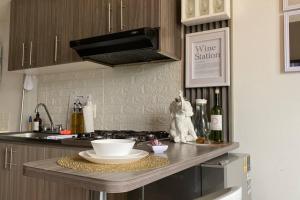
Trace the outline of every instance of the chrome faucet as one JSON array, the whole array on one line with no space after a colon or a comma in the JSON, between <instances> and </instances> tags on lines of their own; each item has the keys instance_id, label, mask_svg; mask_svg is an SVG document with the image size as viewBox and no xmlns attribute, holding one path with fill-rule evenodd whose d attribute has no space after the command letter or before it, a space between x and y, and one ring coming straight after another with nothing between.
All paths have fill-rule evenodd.
<instances>
[{"instance_id":1,"label":"chrome faucet","mask_svg":"<svg viewBox=\"0 0 300 200\"><path fill-rule=\"evenodd\" d=\"M41 103L37 104L37 105L35 109L35 113L37 113L40 106L41 108L41 106L44 107L45 110L49 119L50 123L51 128L50 126L51 131L54 131L54 124L49 112L46 105L42 103Z\"/></svg>"}]
</instances>

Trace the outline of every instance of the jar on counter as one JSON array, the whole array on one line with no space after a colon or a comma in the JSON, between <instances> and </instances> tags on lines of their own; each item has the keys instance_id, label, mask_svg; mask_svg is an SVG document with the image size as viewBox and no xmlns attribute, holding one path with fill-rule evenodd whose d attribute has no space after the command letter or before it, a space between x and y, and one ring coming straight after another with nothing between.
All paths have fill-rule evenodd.
<instances>
[{"instance_id":1,"label":"jar on counter","mask_svg":"<svg viewBox=\"0 0 300 200\"><path fill-rule=\"evenodd\" d=\"M195 131L198 137L206 138L207 140L209 133L209 127L208 123L207 108L206 110L207 104L207 100L205 99L196 99L196 109L194 123Z\"/></svg>"}]
</instances>

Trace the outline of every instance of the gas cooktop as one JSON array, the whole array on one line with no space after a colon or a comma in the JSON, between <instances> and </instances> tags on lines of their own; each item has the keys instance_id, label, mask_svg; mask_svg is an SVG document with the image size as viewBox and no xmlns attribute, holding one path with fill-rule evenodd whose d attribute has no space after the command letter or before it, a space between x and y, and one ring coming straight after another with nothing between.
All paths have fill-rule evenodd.
<instances>
[{"instance_id":1,"label":"gas cooktop","mask_svg":"<svg viewBox=\"0 0 300 200\"><path fill-rule=\"evenodd\" d=\"M74 138L62 140L62 144L75 146L90 147L91 147L91 145L90 141L94 140L103 139L130 139L134 140L138 143L145 142L149 141L153 139L164 140L169 139L169 133L168 133L164 131L141 131L121 130L98 130L93 133L89 133L79 134L78 133L77 138Z\"/></svg>"}]
</instances>

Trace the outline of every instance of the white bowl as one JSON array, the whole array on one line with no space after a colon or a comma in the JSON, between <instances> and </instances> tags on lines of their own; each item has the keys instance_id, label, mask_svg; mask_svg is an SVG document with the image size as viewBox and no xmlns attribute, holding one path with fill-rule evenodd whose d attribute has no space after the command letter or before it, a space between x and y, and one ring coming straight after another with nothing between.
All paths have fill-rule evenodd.
<instances>
[{"instance_id":1,"label":"white bowl","mask_svg":"<svg viewBox=\"0 0 300 200\"><path fill-rule=\"evenodd\" d=\"M126 139L103 139L101 140L97 140L91 141L92 146L95 151L97 156L124 156L129 154L133 148L135 141Z\"/></svg>"},{"instance_id":2,"label":"white bowl","mask_svg":"<svg viewBox=\"0 0 300 200\"><path fill-rule=\"evenodd\" d=\"M154 153L157 154L161 154L165 152L168 148L168 145L160 145L156 146L151 146Z\"/></svg>"}]
</instances>

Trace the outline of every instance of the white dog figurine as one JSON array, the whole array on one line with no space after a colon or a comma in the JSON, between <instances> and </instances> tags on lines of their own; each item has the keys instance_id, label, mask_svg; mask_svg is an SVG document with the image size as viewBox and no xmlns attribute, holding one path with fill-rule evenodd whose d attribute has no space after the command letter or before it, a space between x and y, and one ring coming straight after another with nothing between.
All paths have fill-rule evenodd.
<instances>
[{"instance_id":1,"label":"white dog figurine","mask_svg":"<svg viewBox=\"0 0 300 200\"><path fill-rule=\"evenodd\" d=\"M184 99L182 91L180 91L179 98L176 98L170 105L170 110L172 121L171 119L171 124L170 133L173 139L176 143L180 142L195 141L197 138L191 118L193 115L193 109L190 103Z\"/></svg>"}]
</instances>

